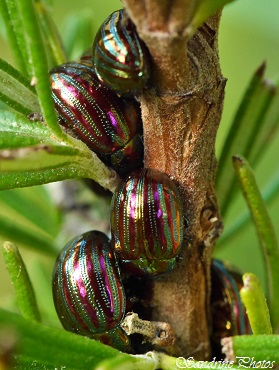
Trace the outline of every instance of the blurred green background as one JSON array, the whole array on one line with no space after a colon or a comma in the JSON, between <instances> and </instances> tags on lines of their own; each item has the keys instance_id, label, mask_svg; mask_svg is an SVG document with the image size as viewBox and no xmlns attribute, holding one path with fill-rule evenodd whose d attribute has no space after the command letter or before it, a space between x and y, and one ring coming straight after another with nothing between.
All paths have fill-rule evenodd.
<instances>
[{"instance_id":1,"label":"blurred green background","mask_svg":"<svg viewBox=\"0 0 279 370\"><path fill-rule=\"evenodd\" d=\"M216 150L219 155L226 134L234 113L240 102L244 91L253 73L263 61L267 62L266 76L278 82L279 78L279 26L278 22L279 6L278 0L270 0L266 2L259 0L238 0L227 6L224 10L220 30L220 58L223 74L228 80L227 84L224 111L218 137ZM121 7L121 1L107 0L102 2L89 0L47 0L53 8L53 16L67 47L71 49L75 56L75 48L72 44L71 26L82 16L92 20L92 29L87 32L92 32L92 40L100 24L112 11ZM244 271L254 272L264 281L262 258L254 227L251 223L241 232L216 251L216 256L230 261ZM97 197L93 195L84 188L76 187L69 181L68 194L64 200L64 206L73 194L86 208L86 202L93 206L93 210L80 212L81 218L80 224L73 226L71 219L75 213L68 212L67 222L68 226L58 240L62 248L66 238L70 239L77 231L81 233L85 229L96 227L100 230L107 231L107 223L103 219L108 220L109 204L108 200L99 201ZM54 261L54 257L42 257L33 252L21 249L36 290L41 308L45 314L47 321L54 322L56 318L53 308L48 306L51 301L51 271ZM259 185L263 187L271 176L279 172L278 159L278 135L266 152L265 156L260 160L255 170ZM12 308L14 297L4 266L2 254L0 254L0 289L1 305ZM246 206L240 194L224 221L225 227L238 217ZM0 23L0 57L12 62L10 51L5 41L3 25ZM279 195L269 206L269 210L278 234ZM53 223L61 218L61 214L51 209ZM57 196L61 189L53 186L49 190L53 195ZM83 34L81 29L81 39Z\"/></svg>"},{"instance_id":2,"label":"blurred green background","mask_svg":"<svg viewBox=\"0 0 279 370\"><path fill-rule=\"evenodd\" d=\"M227 83L223 115L218 135L217 146L217 158L220 153L223 141L234 114L242 98L243 93L253 73L265 60L267 64L266 77L273 80L278 86L279 80L279 25L278 21L279 5L278 0L270 0L266 2L259 0L238 0L226 6L223 13L219 36L220 59L223 75L228 79ZM231 261L243 271L254 272L264 281L262 258L254 226L250 223L248 227L223 246L222 251L218 250L217 256ZM279 137L278 132L272 143L254 169L261 190L271 177L279 173L279 166L278 162L279 154ZM246 205L241 194L237 199L224 221L225 227L240 215ZM272 220L279 239L279 195L274 202L268 206Z\"/></svg>"}]
</instances>

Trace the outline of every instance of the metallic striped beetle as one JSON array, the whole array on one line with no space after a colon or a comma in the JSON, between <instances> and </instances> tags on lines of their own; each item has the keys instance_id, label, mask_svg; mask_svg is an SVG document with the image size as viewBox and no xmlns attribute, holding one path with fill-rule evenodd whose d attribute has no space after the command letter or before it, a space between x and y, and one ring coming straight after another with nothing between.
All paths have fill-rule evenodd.
<instances>
[{"instance_id":1,"label":"metallic striped beetle","mask_svg":"<svg viewBox=\"0 0 279 370\"><path fill-rule=\"evenodd\" d=\"M53 273L53 296L56 309L59 318L64 328L69 331L82 335L98 339L106 343L116 346L120 349L129 349L129 341L125 334L119 326L123 318L126 307L126 300L125 293L123 288L117 263L109 240L106 235L98 231L91 231L73 238L63 249L57 259Z\"/></svg>"},{"instance_id":2,"label":"metallic striped beetle","mask_svg":"<svg viewBox=\"0 0 279 370\"><path fill-rule=\"evenodd\" d=\"M251 334L251 330L247 314L241 300L239 292L243 285L241 275L227 266L219 260L212 260L211 269L212 289L211 298L212 320L213 327L212 328L213 335L212 336L213 351L215 351L214 355L221 355L221 347L220 342L221 338L237 335Z\"/></svg>"},{"instance_id":3,"label":"metallic striped beetle","mask_svg":"<svg viewBox=\"0 0 279 370\"><path fill-rule=\"evenodd\" d=\"M97 74L100 80L108 87L112 90L120 94L135 94L144 88L150 76L150 57L147 49L143 42L139 39L135 26L122 10L118 10L111 14L104 22L96 35L93 45L93 62Z\"/></svg>"},{"instance_id":4,"label":"metallic striped beetle","mask_svg":"<svg viewBox=\"0 0 279 370\"><path fill-rule=\"evenodd\" d=\"M50 73L52 93L56 109L60 116L60 123L67 128L86 144L91 150L95 152L105 161L121 174L132 170L141 166L143 158L143 145L140 135L142 131L141 115L138 103L133 99L123 99L119 97L100 83L93 69L87 65L80 63L67 63L54 68Z\"/></svg>"},{"instance_id":5,"label":"metallic striped beetle","mask_svg":"<svg viewBox=\"0 0 279 370\"><path fill-rule=\"evenodd\" d=\"M130 273L155 275L169 271L174 268L177 256L180 250L183 239L183 227L184 229L182 202L177 188L173 181L165 174L159 171L146 168L135 172L128 177L118 188L113 197L111 207L111 224L112 242L115 250L119 257L122 270Z\"/></svg>"}]
</instances>

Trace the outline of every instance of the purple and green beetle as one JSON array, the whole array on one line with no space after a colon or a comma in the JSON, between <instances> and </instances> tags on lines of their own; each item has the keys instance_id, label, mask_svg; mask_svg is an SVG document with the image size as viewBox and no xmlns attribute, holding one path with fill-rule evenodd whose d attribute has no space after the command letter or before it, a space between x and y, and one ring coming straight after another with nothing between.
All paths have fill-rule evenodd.
<instances>
[{"instance_id":1,"label":"purple and green beetle","mask_svg":"<svg viewBox=\"0 0 279 370\"><path fill-rule=\"evenodd\" d=\"M123 10L118 10L113 13L104 21L96 35L92 50L93 64L96 72L100 80L108 87L112 90L121 95L136 94L144 88L150 76L150 55L145 45L138 35L135 27L131 20L126 15Z\"/></svg>"},{"instance_id":2,"label":"purple and green beetle","mask_svg":"<svg viewBox=\"0 0 279 370\"><path fill-rule=\"evenodd\" d=\"M251 330L247 314L244 306L241 300L239 292L243 285L241 274L237 272L219 260L213 259L211 266L211 300L212 322L212 343L214 355L221 356L221 346L220 341L222 338L236 335L251 334Z\"/></svg>"},{"instance_id":3,"label":"purple and green beetle","mask_svg":"<svg viewBox=\"0 0 279 370\"><path fill-rule=\"evenodd\" d=\"M117 262L109 240L104 233L97 231L91 231L73 238L63 249L57 259L53 272L53 282L52 287L55 306L58 316L64 328L69 331L85 336L96 339L124 351L130 351L129 339L119 326L125 313L126 305L126 298Z\"/></svg>"},{"instance_id":4,"label":"purple and green beetle","mask_svg":"<svg viewBox=\"0 0 279 370\"><path fill-rule=\"evenodd\" d=\"M51 87L56 109L59 115L60 123L87 145L90 149L98 154L100 158L110 165L120 174L124 174L141 166L143 159L143 145L141 136L142 130L141 113L138 103L133 99L124 99L119 97L99 81L93 69L88 65L80 63L67 63L54 68L50 73Z\"/></svg>"},{"instance_id":5,"label":"purple and green beetle","mask_svg":"<svg viewBox=\"0 0 279 370\"><path fill-rule=\"evenodd\" d=\"M113 197L111 205L111 223L112 243L115 251L119 258L121 269L126 272L139 275L146 274L152 276L171 271L175 266L176 262L176 258L180 251L183 239L183 234L184 224L182 203L178 189L173 181L165 174L157 170L144 168L133 173L118 187Z\"/></svg>"}]
</instances>

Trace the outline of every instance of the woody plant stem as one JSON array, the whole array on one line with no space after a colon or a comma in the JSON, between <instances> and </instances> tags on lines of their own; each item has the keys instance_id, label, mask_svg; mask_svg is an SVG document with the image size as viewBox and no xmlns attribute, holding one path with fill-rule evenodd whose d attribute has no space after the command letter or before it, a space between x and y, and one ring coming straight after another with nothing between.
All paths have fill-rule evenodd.
<instances>
[{"instance_id":1,"label":"woody plant stem","mask_svg":"<svg viewBox=\"0 0 279 370\"><path fill-rule=\"evenodd\" d=\"M192 356L196 359L204 359L210 357L210 312L209 307L210 285L210 264L213 242L219 235L222 228L214 187L216 170L215 147L216 135L221 116L225 82L221 74L218 57L217 36L220 14L213 15L194 35L190 35L189 25L194 13L194 0L141 0L123 0L124 6L129 16L135 24L139 34L146 44L150 52L152 60L152 75L150 87L143 91L139 98L141 106L144 130L145 166L165 172L178 184L184 203L184 213L186 225L185 238L180 259L174 272L155 280L152 286L152 320L166 322L170 324L176 335L176 344L172 354L183 356Z\"/></svg>"}]
</instances>

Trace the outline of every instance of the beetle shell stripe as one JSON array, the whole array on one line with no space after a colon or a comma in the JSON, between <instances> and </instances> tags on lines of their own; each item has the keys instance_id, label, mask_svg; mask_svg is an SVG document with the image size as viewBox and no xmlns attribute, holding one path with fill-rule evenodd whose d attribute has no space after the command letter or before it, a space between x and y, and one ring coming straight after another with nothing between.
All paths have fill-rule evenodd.
<instances>
[{"instance_id":1,"label":"beetle shell stripe","mask_svg":"<svg viewBox=\"0 0 279 370\"><path fill-rule=\"evenodd\" d=\"M147 49L143 42L139 39L134 25L125 15L123 10L118 10L110 15L101 26L95 38L93 46L93 62L97 75L104 84L114 91L120 94L124 94L135 93L141 90L146 84L150 76L150 57Z\"/></svg>"},{"instance_id":2,"label":"beetle shell stripe","mask_svg":"<svg viewBox=\"0 0 279 370\"><path fill-rule=\"evenodd\" d=\"M157 170L143 169L132 174L126 180L116 191L112 200L111 213L111 229L113 246L119 255L121 260L128 261L132 260L139 269L149 272L146 265L150 264L151 270L155 273L156 267L160 261L161 266L158 271L158 273L169 269L169 263L164 263L175 257L179 253L183 238L183 215L182 202L177 188L173 181L165 174Z\"/></svg>"},{"instance_id":3,"label":"beetle shell stripe","mask_svg":"<svg viewBox=\"0 0 279 370\"><path fill-rule=\"evenodd\" d=\"M243 285L241 275L227 266L221 260L212 260L211 270L212 282L211 302L213 326L213 344L215 347L219 347L221 338L230 336L247 334L251 334L251 330L247 314L241 300L239 291Z\"/></svg>"},{"instance_id":4,"label":"beetle shell stripe","mask_svg":"<svg viewBox=\"0 0 279 370\"><path fill-rule=\"evenodd\" d=\"M66 63L55 68L51 71L50 75L52 94L57 112L63 118L59 121L70 130L92 150L98 153L109 154L124 147L137 133L141 132L142 127L140 111L138 103L133 99L123 99L119 97L100 83L93 69L87 65L79 63Z\"/></svg>"},{"instance_id":5,"label":"beetle shell stripe","mask_svg":"<svg viewBox=\"0 0 279 370\"><path fill-rule=\"evenodd\" d=\"M58 257L54 270L53 277L53 294L55 306L60 320L66 330L90 337L96 334L104 333L116 327L122 319L125 311L126 301L124 290L120 278L118 267L108 239L105 234L97 231L91 231L76 237L67 244Z\"/></svg>"}]
</instances>

